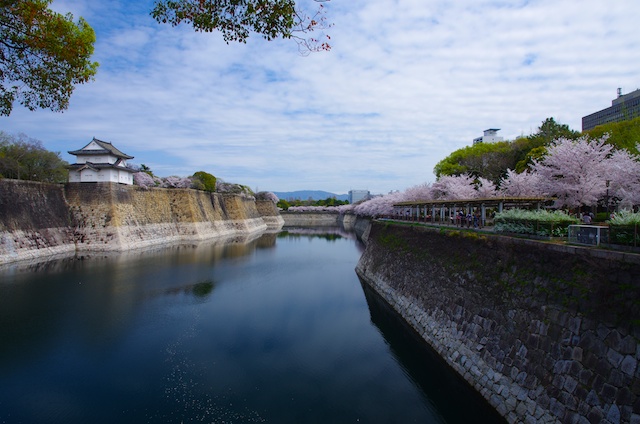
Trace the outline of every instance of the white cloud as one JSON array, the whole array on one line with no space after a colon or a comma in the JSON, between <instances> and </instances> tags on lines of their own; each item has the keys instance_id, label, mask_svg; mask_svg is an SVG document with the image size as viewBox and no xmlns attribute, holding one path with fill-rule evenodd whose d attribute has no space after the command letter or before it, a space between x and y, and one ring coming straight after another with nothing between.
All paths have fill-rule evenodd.
<instances>
[{"instance_id":1,"label":"white cloud","mask_svg":"<svg viewBox=\"0 0 640 424\"><path fill-rule=\"evenodd\" d=\"M254 37L245 45L224 43L218 34L197 34L188 29L157 25L148 15L152 2L56 0L54 6L84 15L97 32L96 59L102 64L95 82L77 88L68 111L60 115L45 111L29 112L17 106L10 118L0 118L0 128L41 139L49 149L63 151L78 148L93 136L110 141L162 175L187 175L203 169L224 179L270 190L320 189L341 193L353 188L367 188L375 192L403 189L433 179L433 166L455 149L468 145L488 127L502 128L501 134L508 139L534 131L549 116L579 131L582 116L611 105L617 86L628 92L640 87L637 71L640 60L640 44L635 29L640 13L633 0L604 3L599 0L538 1L334 0L327 4L328 17L336 25L329 30L333 51L301 57L292 41L267 42Z\"/></svg>"}]
</instances>

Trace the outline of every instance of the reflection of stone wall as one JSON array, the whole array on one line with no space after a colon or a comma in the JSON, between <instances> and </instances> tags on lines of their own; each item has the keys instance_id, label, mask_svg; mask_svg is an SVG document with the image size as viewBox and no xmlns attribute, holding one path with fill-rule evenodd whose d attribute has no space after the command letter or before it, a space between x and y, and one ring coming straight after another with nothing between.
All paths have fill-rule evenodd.
<instances>
[{"instance_id":1,"label":"reflection of stone wall","mask_svg":"<svg viewBox=\"0 0 640 424\"><path fill-rule=\"evenodd\" d=\"M234 195L222 195L187 189L143 189L139 187L112 183L75 183L64 186L2 179L0 183L0 263L59 253L68 253L76 251L120 251L154 245L175 243L258 233L267 229L267 225L261 215L254 200ZM269 218L269 228L280 228L276 210Z\"/></svg>"},{"instance_id":2,"label":"reflection of stone wall","mask_svg":"<svg viewBox=\"0 0 640 424\"><path fill-rule=\"evenodd\" d=\"M462 376L471 384L510 422L640 422L640 292L640 256L594 249L566 246L488 235L373 223L366 250L358 263L357 271L365 283L373 288Z\"/></svg>"}]
</instances>

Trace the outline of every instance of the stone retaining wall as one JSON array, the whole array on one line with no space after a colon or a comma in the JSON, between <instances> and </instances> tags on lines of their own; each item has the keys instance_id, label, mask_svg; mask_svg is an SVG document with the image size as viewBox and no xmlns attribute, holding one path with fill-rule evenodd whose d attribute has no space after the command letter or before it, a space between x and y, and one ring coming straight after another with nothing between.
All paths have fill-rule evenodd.
<instances>
[{"instance_id":1,"label":"stone retaining wall","mask_svg":"<svg viewBox=\"0 0 640 424\"><path fill-rule=\"evenodd\" d=\"M122 251L150 246L249 235L281 227L283 221L278 219L277 212L262 205L261 213L255 201L241 196L215 194L189 189L144 189L140 187L110 183L78 183L59 185L0 179L0 264L20 260L86 251Z\"/></svg>"},{"instance_id":2,"label":"stone retaining wall","mask_svg":"<svg viewBox=\"0 0 640 424\"><path fill-rule=\"evenodd\" d=\"M269 229L273 230L277 230L281 229L284 225L284 220L282 216L281 216L275 203L269 200L256 200L255 204L258 212L261 217Z\"/></svg>"},{"instance_id":3,"label":"stone retaining wall","mask_svg":"<svg viewBox=\"0 0 640 424\"><path fill-rule=\"evenodd\" d=\"M32 259L44 255L49 256L69 254L75 250L70 218L64 194L64 185L46 184L36 182L0 179L0 264L4 262Z\"/></svg>"},{"instance_id":4,"label":"stone retaining wall","mask_svg":"<svg viewBox=\"0 0 640 424\"><path fill-rule=\"evenodd\" d=\"M479 391L496 410L510 422L617 423L640 423L640 281L640 256L475 233L376 223L372 224L367 247L357 266L357 274L397 311L447 362L453 369Z\"/></svg>"},{"instance_id":5,"label":"stone retaining wall","mask_svg":"<svg viewBox=\"0 0 640 424\"><path fill-rule=\"evenodd\" d=\"M329 227L331 226L335 227L341 225L341 215L337 213L326 213L304 212L293 212L283 211L281 214L284 220L284 226L291 227L295 226L306 227L320 227L325 226Z\"/></svg>"}]
</instances>

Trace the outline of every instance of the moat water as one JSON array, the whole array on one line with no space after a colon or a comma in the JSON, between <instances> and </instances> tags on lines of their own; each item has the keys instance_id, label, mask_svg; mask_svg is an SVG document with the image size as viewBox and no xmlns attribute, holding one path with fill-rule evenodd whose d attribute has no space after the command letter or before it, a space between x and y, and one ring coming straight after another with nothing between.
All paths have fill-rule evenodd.
<instances>
[{"instance_id":1,"label":"moat water","mask_svg":"<svg viewBox=\"0 0 640 424\"><path fill-rule=\"evenodd\" d=\"M13 266L0 269L0 423L485 423L502 422L490 408L434 355L374 296L363 288L354 270L363 248L353 236L337 231L311 234L293 231L265 235L251 241L166 248L117 255L67 258L29 266Z\"/></svg>"}]
</instances>

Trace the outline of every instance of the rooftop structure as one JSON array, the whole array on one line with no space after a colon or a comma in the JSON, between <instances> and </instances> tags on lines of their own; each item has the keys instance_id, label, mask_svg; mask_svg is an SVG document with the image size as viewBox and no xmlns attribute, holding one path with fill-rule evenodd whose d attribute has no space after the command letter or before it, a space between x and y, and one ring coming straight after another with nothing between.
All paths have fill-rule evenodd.
<instances>
[{"instance_id":1,"label":"rooftop structure","mask_svg":"<svg viewBox=\"0 0 640 424\"><path fill-rule=\"evenodd\" d=\"M614 122L619 122L629 120L640 116L640 88L623 96L622 89L618 87L618 97L612 101L612 106L586 116L582 117L582 131L587 131L592 129L599 125Z\"/></svg>"},{"instance_id":2,"label":"rooftop structure","mask_svg":"<svg viewBox=\"0 0 640 424\"><path fill-rule=\"evenodd\" d=\"M497 129L494 128L485 130L482 137L478 137L473 140L473 144L481 143L486 142L491 142L504 141L503 137L497 136L497 132L501 129Z\"/></svg>"}]
</instances>

